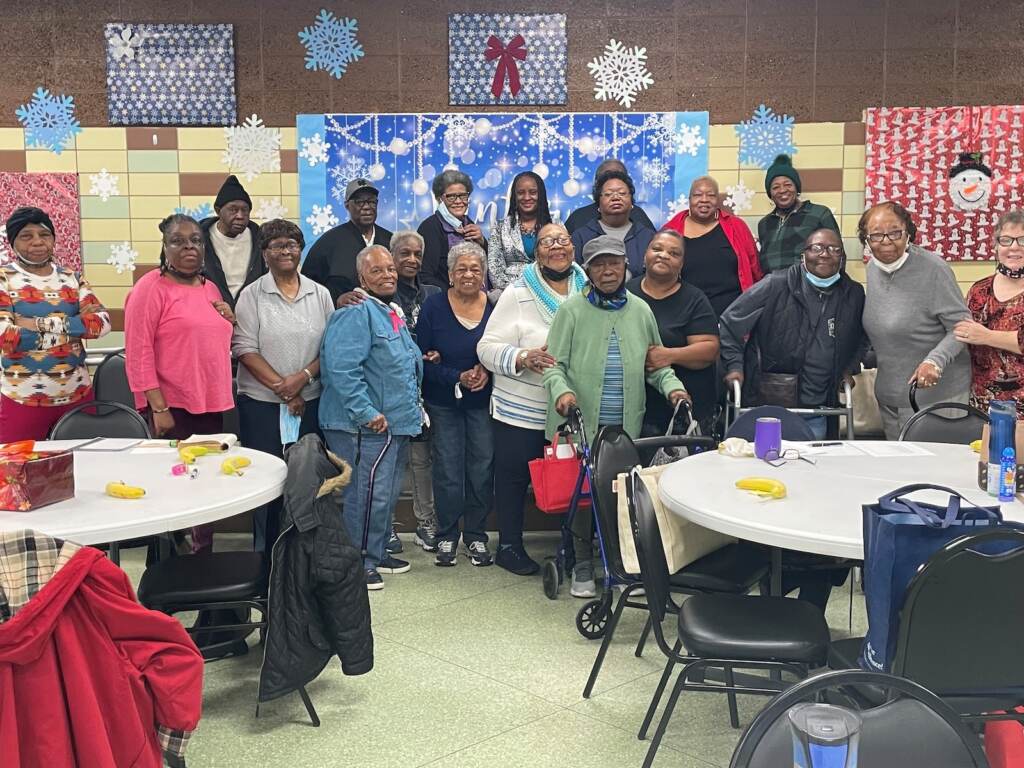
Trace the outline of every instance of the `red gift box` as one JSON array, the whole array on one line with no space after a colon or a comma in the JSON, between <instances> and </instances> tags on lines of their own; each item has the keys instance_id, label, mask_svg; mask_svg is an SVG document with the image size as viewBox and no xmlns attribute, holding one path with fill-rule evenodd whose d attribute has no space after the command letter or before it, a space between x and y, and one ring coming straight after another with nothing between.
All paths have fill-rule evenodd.
<instances>
[{"instance_id":1,"label":"red gift box","mask_svg":"<svg viewBox=\"0 0 1024 768\"><path fill-rule=\"evenodd\" d=\"M29 450L9 450L14 444L0 451L0 510L17 511L27 511L75 497L74 465L74 457L72 452L36 452Z\"/></svg>"}]
</instances>

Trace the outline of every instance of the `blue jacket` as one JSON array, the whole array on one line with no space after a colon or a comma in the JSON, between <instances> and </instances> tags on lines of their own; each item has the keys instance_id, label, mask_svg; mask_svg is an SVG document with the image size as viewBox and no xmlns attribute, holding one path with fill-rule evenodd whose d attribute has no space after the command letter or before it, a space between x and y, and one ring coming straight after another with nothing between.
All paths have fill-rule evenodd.
<instances>
[{"instance_id":1,"label":"blue jacket","mask_svg":"<svg viewBox=\"0 0 1024 768\"><path fill-rule=\"evenodd\" d=\"M627 265L630 272L633 277L641 275L645 272L645 252L655 234L654 230L648 227L641 222L631 221L631 226L625 237L624 243L627 254ZM574 231L571 237L575 252L575 258L577 262L582 264L583 247L588 241L605 234L597 218L587 222Z\"/></svg>"},{"instance_id":2,"label":"blue jacket","mask_svg":"<svg viewBox=\"0 0 1024 768\"><path fill-rule=\"evenodd\" d=\"M422 376L422 360L420 351L404 324L395 331L390 309L372 298L359 304L338 309L330 318L321 346L320 371L323 386L319 407L320 428L356 433L380 413L384 415L393 434L412 436L420 434L422 421L419 389Z\"/></svg>"}]
</instances>

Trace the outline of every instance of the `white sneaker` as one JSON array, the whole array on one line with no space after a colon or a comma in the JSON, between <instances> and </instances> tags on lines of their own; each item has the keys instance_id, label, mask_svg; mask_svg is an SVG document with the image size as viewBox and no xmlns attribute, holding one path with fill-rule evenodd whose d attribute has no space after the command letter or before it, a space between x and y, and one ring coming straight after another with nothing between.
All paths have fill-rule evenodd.
<instances>
[{"instance_id":1,"label":"white sneaker","mask_svg":"<svg viewBox=\"0 0 1024 768\"><path fill-rule=\"evenodd\" d=\"M492 557L485 543L481 541L472 541L464 547L470 559L471 565L480 567L492 565Z\"/></svg>"},{"instance_id":2,"label":"white sneaker","mask_svg":"<svg viewBox=\"0 0 1024 768\"><path fill-rule=\"evenodd\" d=\"M570 589L570 593L573 597L582 598L595 598L597 594L592 561L584 561L577 563L573 570L572 581Z\"/></svg>"}]
</instances>

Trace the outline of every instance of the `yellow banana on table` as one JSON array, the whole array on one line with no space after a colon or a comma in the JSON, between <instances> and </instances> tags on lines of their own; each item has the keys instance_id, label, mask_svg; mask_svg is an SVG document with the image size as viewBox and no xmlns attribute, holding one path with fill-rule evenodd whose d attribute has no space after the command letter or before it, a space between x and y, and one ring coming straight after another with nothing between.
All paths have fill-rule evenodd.
<instances>
[{"instance_id":1,"label":"yellow banana on table","mask_svg":"<svg viewBox=\"0 0 1024 768\"><path fill-rule=\"evenodd\" d=\"M221 466L221 470L224 475L241 475L244 473L241 470L251 465L251 460L243 456L237 456L223 460Z\"/></svg>"},{"instance_id":2,"label":"yellow banana on table","mask_svg":"<svg viewBox=\"0 0 1024 768\"><path fill-rule=\"evenodd\" d=\"M146 493L144 489L140 487L128 485L122 482L110 482L106 484L105 491L107 495L114 498L127 499L138 499L143 497Z\"/></svg>"},{"instance_id":3,"label":"yellow banana on table","mask_svg":"<svg viewBox=\"0 0 1024 768\"><path fill-rule=\"evenodd\" d=\"M197 457L205 455L209 452L208 448L201 446L187 446L179 448L179 455L183 462L188 465L194 464Z\"/></svg>"},{"instance_id":4,"label":"yellow banana on table","mask_svg":"<svg viewBox=\"0 0 1024 768\"><path fill-rule=\"evenodd\" d=\"M764 498L771 498L778 499L785 498L787 494L787 490L785 484L778 480L770 478L758 477L746 477L736 481L735 486L739 489L749 491Z\"/></svg>"}]
</instances>

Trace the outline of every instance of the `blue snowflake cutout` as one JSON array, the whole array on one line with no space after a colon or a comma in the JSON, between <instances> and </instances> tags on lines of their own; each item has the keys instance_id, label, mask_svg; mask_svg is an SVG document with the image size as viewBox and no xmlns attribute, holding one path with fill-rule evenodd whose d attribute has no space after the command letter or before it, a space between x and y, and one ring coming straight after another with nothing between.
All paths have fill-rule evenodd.
<instances>
[{"instance_id":1,"label":"blue snowflake cutout","mask_svg":"<svg viewBox=\"0 0 1024 768\"><path fill-rule=\"evenodd\" d=\"M767 169L778 154L792 154L798 151L793 142L793 130L794 118L788 115L775 114L771 108L761 104L754 112L751 119L735 125L735 132L739 139L739 162L752 164Z\"/></svg>"},{"instance_id":2,"label":"blue snowflake cutout","mask_svg":"<svg viewBox=\"0 0 1024 768\"><path fill-rule=\"evenodd\" d=\"M74 99L66 95L51 95L47 89L39 87L33 95L32 101L16 109L16 115L25 130L26 145L50 149L53 153L60 154L66 148L70 147L75 134L81 132L81 126L74 113Z\"/></svg>"},{"instance_id":3,"label":"blue snowflake cutout","mask_svg":"<svg viewBox=\"0 0 1024 768\"><path fill-rule=\"evenodd\" d=\"M176 207L173 211L177 214L181 214L189 216L197 221L201 221L215 214L211 203L203 203L193 208L189 208L182 206Z\"/></svg>"},{"instance_id":4,"label":"blue snowflake cutout","mask_svg":"<svg viewBox=\"0 0 1024 768\"><path fill-rule=\"evenodd\" d=\"M306 69L326 71L339 80L346 71L349 64L364 56L364 51L356 36L358 25L357 20L348 18L338 19L329 11L322 9L317 17L315 25L304 29L297 34L307 50L305 65Z\"/></svg>"}]
</instances>

